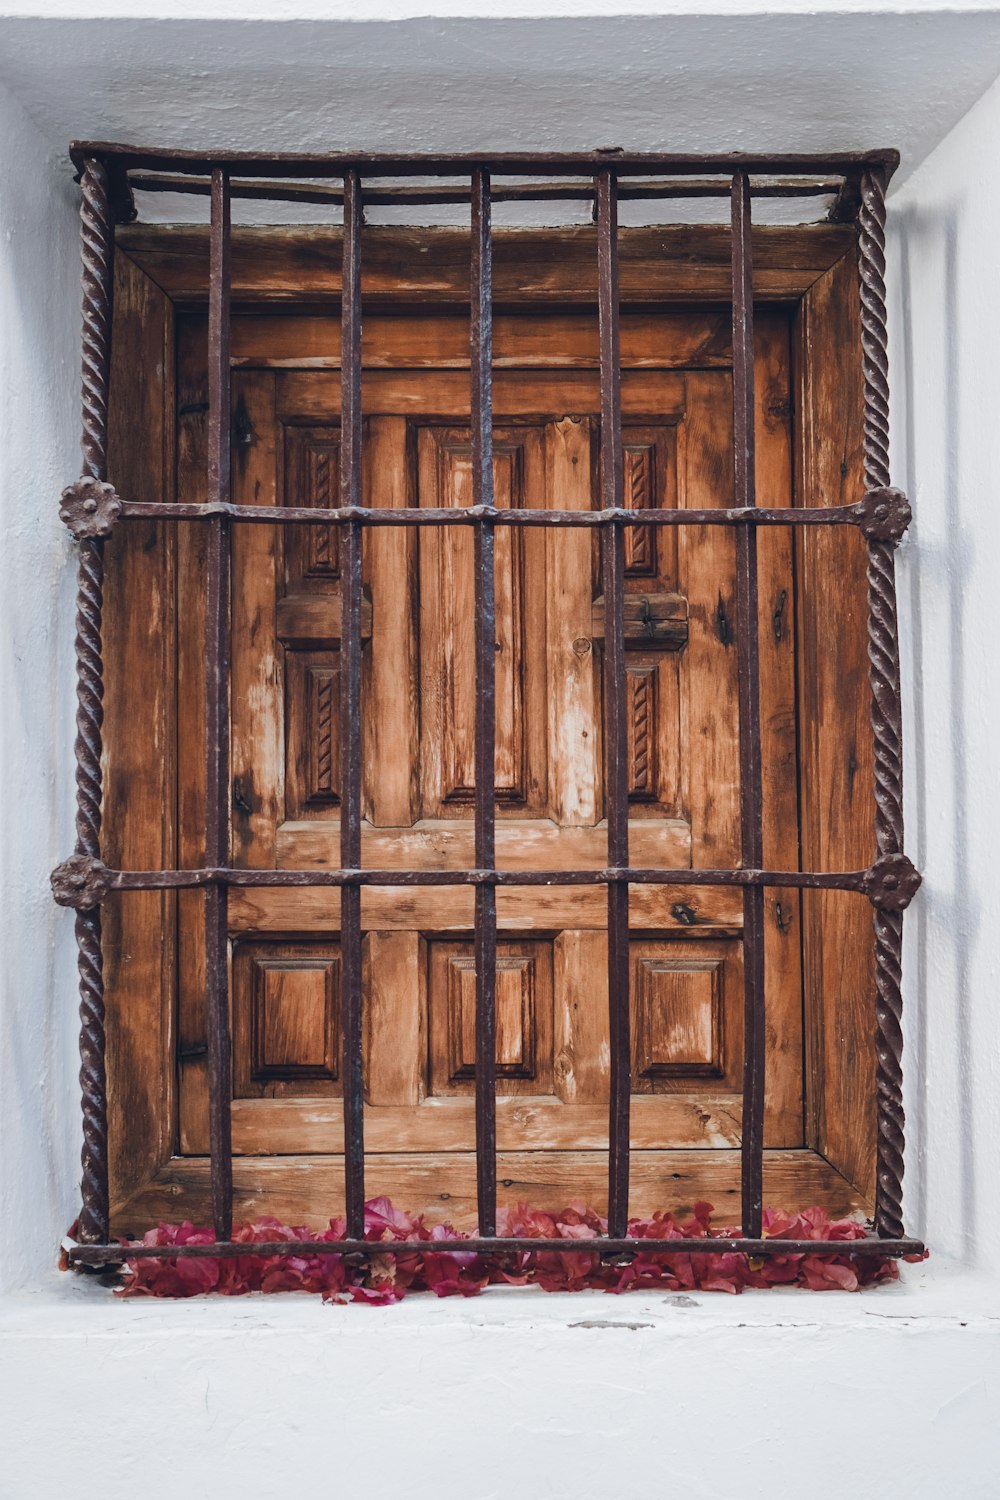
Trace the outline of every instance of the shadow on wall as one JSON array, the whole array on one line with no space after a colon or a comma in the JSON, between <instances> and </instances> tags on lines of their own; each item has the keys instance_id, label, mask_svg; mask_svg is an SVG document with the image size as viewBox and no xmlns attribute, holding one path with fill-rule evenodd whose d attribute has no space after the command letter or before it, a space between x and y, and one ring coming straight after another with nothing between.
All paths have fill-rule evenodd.
<instances>
[{"instance_id":1,"label":"shadow on wall","mask_svg":"<svg viewBox=\"0 0 1000 1500\"><path fill-rule=\"evenodd\" d=\"M968 858L973 802L968 749L975 730L976 707L968 702L969 585L975 556L975 536L969 524L970 498L959 482L964 437L963 334L958 291L960 201L931 212L906 207L891 218L897 246L895 300L902 313L897 346L894 451L896 480L914 501L914 524L898 555L898 586L902 627L909 853L924 875L924 888L908 914L904 962L907 1100L907 1226L947 1253L974 1259L979 1225L975 1168L976 1076L972 1064L974 1018L971 954L980 935L982 913ZM950 1244L934 1232L945 1217ZM915 323L922 333L931 322L935 337L915 336Z\"/></svg>"}]
</instances>

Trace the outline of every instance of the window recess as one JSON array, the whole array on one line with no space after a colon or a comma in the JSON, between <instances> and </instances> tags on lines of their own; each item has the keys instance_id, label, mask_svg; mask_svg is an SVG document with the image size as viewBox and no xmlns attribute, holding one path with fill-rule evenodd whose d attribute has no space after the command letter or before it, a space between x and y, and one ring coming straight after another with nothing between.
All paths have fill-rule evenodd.
<instances>
[{"instance_id":1,"label":"window recess","mask_svg":"<svg viewBox=\"0 0 1000 1500\"><path fill-rule=\"evenodd\" d=\"M347 158L165 153L88 142L72 147L83 199L83 477L64 492L60 513L79 544L77 849L52 875L55 899L76 910L81 1002L83 1188L75 1264L106 1264L158 1217L211 1217L221 1253L294 1253L296 1245L231 1246L232 1220L276 1211L296 1223L346 1212L344 1249L364 1255L363 1202L388 1184L399 1202L475 1223L485 1251L546 1248L496 1236L497 1203L525 1195L536 1167L570 1196L604 1194L608 1254L629 1255L628 1215L644 1193L666 1210L707 1196L742 1230L726 1246L763 1256L795 1247L762 1237L763 1205L835 1181L849 1208L873 1207L873 1232L851 1252L918 1253L902 1222L901 929L920 879L903 850L900 695L893 553L911 513L889 478L883 200L895 153L772 158L633 155ZM594 222L563 231L493 231L494 206L552 201L581 205ZM723 224L620 229L619 206L679 199L725 208ZM208 230L136 224L136 193L207 197ZM283 233L231 224L242 201L283 201L315 210L321 226ZM467 211L470 230L380 228L365 216L384 206ZM806 228L753 225L754 202L822 198L826 221Z\"/></svg>"}]
</instances>

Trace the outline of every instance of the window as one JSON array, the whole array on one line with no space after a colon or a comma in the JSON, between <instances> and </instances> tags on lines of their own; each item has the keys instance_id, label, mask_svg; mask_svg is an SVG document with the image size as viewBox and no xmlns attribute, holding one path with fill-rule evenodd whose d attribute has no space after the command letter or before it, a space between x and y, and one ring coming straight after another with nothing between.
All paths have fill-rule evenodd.
<instances>
[{"instance_id":1,"label":"window","mask_svg":"<svg viewBox=\"0 0 1000 1500\"><path fill-rule=\"evenodd\" d=\"M53 876L56 898L77 909L83 1025L84 1189L78 1262L117 1257L108 1239L170 1216L212 1220L225 1243L234 1215L322 1222L345 1205L351 1242L360 1237L364 1197L379 1192L494 1234L498 1200L585 1197L608 1207L609 1250L628 1253L628 1214L710 1198L758 1254L763 1205L873 1211L880 1251L915 1252L901 1222L900 917L919 880L903 852L893 550L909 518L905 497L889 487L882 232L889 152L830 160L584 156L558 160L202 158L82 145L85 477L66 491L62 514L80 542L78 850ZM492 205L546 195L594 204L594 227L492 233ZM619 230L618 203L694 196L728 204L728 224ZM343 228L230 228L232 204L263 197L343 210ZM363 228L363 207L471 202L471 231ZM169 190L210 197L209 229L132 225L134 194ZM832 205L824 224L751 229L752 200L820 196Z\"/></svg>"}]
</instances>

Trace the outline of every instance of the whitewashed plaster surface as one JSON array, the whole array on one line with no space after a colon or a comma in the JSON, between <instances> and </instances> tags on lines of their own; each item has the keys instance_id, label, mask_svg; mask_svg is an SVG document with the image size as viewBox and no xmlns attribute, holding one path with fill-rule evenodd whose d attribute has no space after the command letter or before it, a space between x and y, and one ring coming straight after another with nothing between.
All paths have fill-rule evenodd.
<instances>
[{"instance_id":1,"label":"whitewashed plaster surface","mask_svg":"<svg viewBox=\"0 0 1000 1500\"><path fill-rule=\"evenodd\" d=\"M1000 528L996 501L1000 210L994 184L1000 120L1000 7L867 4L642 5L589 0L586 19L566 3L485 5L334 4L313 0L80 5L38 0L20 9L0 4L0 738L0 1138L0 1500L139 1489L151 1500L202 1484L221 1497L364 1485L366 1495L585 1497L681 1486L690 1497L894 1493L913 1499L997 1495L1000 1279L998 892L989 867L1000 838L995 746L1000 743L996 613ZM78 1142L72 920L49 904L47 873L72 845L72 552L55 515L59 488L76 474L78 277L74 196L64 146L71 135L190 145L408 149L622 145L690 150L900 146L904 159L890 211L895 475L914 497L917 522L899 557L908 743L907 818L926 884L907 923L908 1220L939 1252L931 1266L906 1270L904 1287L856 1298L788 1293L685 1299L499 1294L465 1305L412 1301L396 1309L328 1309L303 1298L158 1306L112 1303L104 1289L53 1272L54 1247L75 1212ZM81 1486L86 1461L100 1477Z\"/></svg>"}]
</instances>

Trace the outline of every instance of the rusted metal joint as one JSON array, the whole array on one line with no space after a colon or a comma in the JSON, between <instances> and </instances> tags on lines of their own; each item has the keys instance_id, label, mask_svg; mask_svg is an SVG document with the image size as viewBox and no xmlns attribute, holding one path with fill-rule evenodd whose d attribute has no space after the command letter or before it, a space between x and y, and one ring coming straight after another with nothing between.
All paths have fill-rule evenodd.
<instances>
[{"instance_id":1,"label":"rusted metal joint","mask_svg":"<svg viewBox=\"0 0 1000 1500\"><path fill-rule=\"evenodd\" d=\"M867 539L898 543L905 533L912 519L912 510L907 497L901 490L891 487L882 487L869 490L855 508L859 521L860 530Z\"/></svg>"},{"instance_id":2,"label":"rusted metal joint","mask_svg":"<svg viewBox=\"0 0 1000 1500\"><path fill-rule=\"evenodd\" d=\"M100 860L88 855L74 854L57 867L50 876L53 897L56 903L80 911L92 909L100 905L110 889L110 871Z\"/></svg>"},{"instance_id":3,"label":"rusted metal joint","mask_svg":"<svg viewBox=\"0 0 1000 1500\"><path fill-rule=\"evenodd\" d=\"M108 537L122 513L122 503L112 484L89 477L84 477L65 488L62 494L59 515L77 541Z\"/></svg>"},{"instance_id":4,"label":"rusted metal joint","mask_svg":"<svg viewBox=\"0 0 1000 1500\"><path fill-rule=\"evenodd\" d=\"M881 856L866 874L863 889L874 907L884 910L902 911L909 905L920 886L922 877L906 855L900 853Z\"/></svg>"},{"instance_id":5,"label":"rusted metal joint","mask_svg":"<svg viewBox=\"0 0 1000 1500\"><path fill-rule=\"evenodd\" d=\"M610 1267L626 1267L632 1264L637 1256L637 1251L617 1249L617 1250L600 1252L599 1258L602 1265ZM580 1248L589 1248L587 1241L575 1241L574 1244Z\"/></svg>"}]
</instances>

